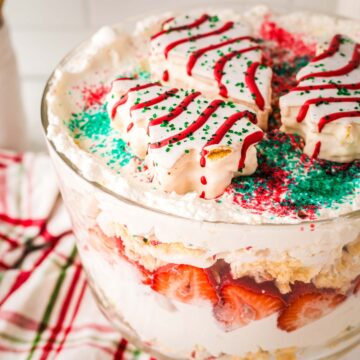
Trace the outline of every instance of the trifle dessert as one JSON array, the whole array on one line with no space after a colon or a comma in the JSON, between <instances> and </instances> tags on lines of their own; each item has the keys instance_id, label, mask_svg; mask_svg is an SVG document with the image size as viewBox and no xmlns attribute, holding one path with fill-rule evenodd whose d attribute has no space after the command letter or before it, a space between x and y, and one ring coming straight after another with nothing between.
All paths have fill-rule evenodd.
<instances>
[{"instance_id":1,"label":"trifle dessert","mask_svg":"<svg viewBox=\"0 0 360 360\"><path fill-rule=\"evenodd\" d=\"M160 14L139 20L130 31L117 26L103 28L66 58L55 71L46 89L43 104L43 119L52 158L59 177L61 190L72 219L82 262L99 305L111 321L134 343L159 358L192 359L324 359L350 349L360 341L360 176L360 24L319 14L278 14L263 6L245 10L212 8Z\"/></svg>"}]
</instances>

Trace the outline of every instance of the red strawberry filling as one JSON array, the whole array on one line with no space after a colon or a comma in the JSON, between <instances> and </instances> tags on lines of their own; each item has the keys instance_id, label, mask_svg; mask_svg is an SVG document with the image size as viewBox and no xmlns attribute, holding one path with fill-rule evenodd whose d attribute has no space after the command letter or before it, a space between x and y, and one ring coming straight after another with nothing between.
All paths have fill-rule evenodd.
<instances>
[{"instance_id":1,"label":"red strawberry filling","mask_svg":"<svg viewBox=\"0 0 360 360\"><path fill-rule=\"evenodd\" d=\"M216 291L204 269L203 269L188 265L182 265L170 264L160 268L154 273L152 283L151 285L152 289L170 298L186 303L196 303L204 301L208 301L212 303L216 303L217 299Z\"/></svg>"},{"instance_id":2,"label":"red strawberry filling","mask_svg":"<svg viewBox=\"0 0 360 360\"><path fill-rule=\"evenodd\" d=\"M292 291L285 295L280 293L273 281L258 283L249 276L234 280L231 275L231 270L229 264L222 260L218 260L212 267L205 269L183 264L170 264L163 266L152 272L127 256L123 242L120 237L107 237L98 227L90 232L91 236L98 240L91 242L95 249L106 253L113 252L117 253L128 262L138 269L143 284L148 285L155 291L169 298L185 303L198 305L207 302L213 306L214 317L225 331L231 331L244 326L253 321L262 319L278 312L278 328L288 332L294 331L315 321L330 313L348 297L329 289L318 289L312 284L307 284L299 282L292 286ZM360 274L353 282L353 287L349 290L355 294L360 293Z\"/></svg>"},{"instance_id":3,"label":"red strawberry filling","mask_svg":"<svg viewBox=\"0 0 360 360\"><path fill-rule=\"evenodd\" d=\"M355 281L354 291L353 292L354 294L358 294L360 291L360 276L358 276Z\"/></svg>"},{"instance_id":4,"label":"red strawberry filling","mask_svg":"<svg viewBox=\"0 0 360 360\"><path fill-rule=\"evenodd\" d=\"M301 290L295 289L293 293L289 296L288 308L284 309L278 318L278 327L283 330L290 332L296 330L313 322L332 312L335 308L345 300L346 296L330 290L320 290L310 285L306 285L300 284Z\"/></svg>"},{"instance_id":5,"label":"red strawberry filling","mask_svg":"<svg viewBox=\"0 0 360 360\"><path fill-rule=\"evenodd\" d=\"M215 307L214 312L215 317L226 331L234 330L247 324L252 321L261 319L281 310L286 305L278 291L272 289L272 287L270 283L257 284L252 280L248 278L244 278L239 280L226 283L221 287L220 292L221 299Z\"/></svg>"}]
</instances>

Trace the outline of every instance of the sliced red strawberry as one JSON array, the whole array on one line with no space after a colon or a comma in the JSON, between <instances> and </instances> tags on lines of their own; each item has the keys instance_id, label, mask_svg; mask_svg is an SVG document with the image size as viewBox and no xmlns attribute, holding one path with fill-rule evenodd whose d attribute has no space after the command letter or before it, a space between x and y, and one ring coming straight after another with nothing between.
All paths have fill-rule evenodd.
<instances>
[{"instance_id":1,"label":"sliced red strawberry","mask_svg":"<svg viewBox=\"0 0 360 360\"><path fill-rule=\"evenodd\" d=\"M214 313L216 318L224 328L227 331L231 331L243 326L254 320L259 320L281 310L285 305L283 299L278 296L259 289L252 289L248 286L243 286L239 280L235 282L226 284L221 287L221 299L214 309Z\"/></svg>"},{"instance_id":2,"label":"sliced red strawberry","mask_svg":"<svg viewBox=\"0 0 360 360\"><path fill-rule=\"evenodd\" d=\"M360 291L360 275L355 279L354 284L354 288L353 292L354 294L358 294Z\"/></svg>"},{"instance_id":3,"label":"sliced red strawberry","mask_svg":"<svg viewBox=\"0 0 360 360\"><path fill-rule=\"evenodd\" d=\"M205 301L209 301L212 303L217 303L217 295L215 290L204 269L188 265L169 264L158 269L154 274L152 284L152 289L168 297L186 303L195 303Z\"/></svg>"},{"instance_id":4,"label":"sliced red strawberry","mask_svg":"<svg viewBox=\"0 0 360 360\"><path fill-rule=\"evenodd\" d=\"M224 283L225 284L229 281L246 289L255 293L265 294L270 295L281 300L285 303L283 299L283 295L281 294L279 290L276 286L273 281L270 281L256 282L255 279L248 276L247 276L234 280L232 278L229 280L225 280Z\"/></svg>"},{"instance_id":5,"label":"sliced red strawberry","mask_svg":"<svg viewBox=\"0 0 360 360\"><path fill-rule=\"evenodd\" d=\"M346 295L338 294L334 292L326 290L318 290L314 292L309 293L303 292L298 295L291 298L288 306L280 315L278 319L278 327L283 330L290 332L298 329L328 314L346 299Z\"/></svg>"},{"instance_id":6,"label":"sliced red strawberry","mask_svg":"<svg viewBox=\"0 0 360 360\"><path fill-rule=\"evenodd\" d=\"M230 265L223 260L222 259L218 259L215 263L215 264L208 268L204 269L209 278L209 279L216 288L218 285L224 281L224 279L228 278L231 270Z\"/></svg>"}]
</instances>

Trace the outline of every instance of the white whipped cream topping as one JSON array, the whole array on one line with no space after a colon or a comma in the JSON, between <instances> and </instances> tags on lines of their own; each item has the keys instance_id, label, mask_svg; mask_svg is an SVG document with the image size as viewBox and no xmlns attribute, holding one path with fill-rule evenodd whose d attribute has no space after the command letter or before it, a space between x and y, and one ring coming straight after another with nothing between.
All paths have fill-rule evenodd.
<instances>
[{"instance_id":1,"label":"white whipped cream topping","mask_svg":"<svg viewBox=\"0 0 360 360\"><path fill-rule=\"evenodd\" d=\"M99 77L94 73L101 74L101 80L110 83L119 73L119 69L132 69L134 60L138 56L144 55L139 48L146 49L147 31L152 33L155 26L172 14L165 14L138 23L136 33L136 45L129 35L123 32L117 27L103 29L77 52L64 66L57 69L53 78L47 98L49 126L47 136L53 143L58 151L66 156L81 172L86 179L97 182L108 189L126 198L145 206L181 216L198 220L253 223L294 223L302 220L288 217L277 217L270 213L254 214L238 206L234 206L231 198L223 195L221 204L216 202L200 199L195 192L180 196L175 193L163 193L134 178L132 173L115 174L100 158L89 154L86 148L79 146L70 135L63 121L69 118L72 112L78 111L73 98L69 99L64 96L71 87L78 84L80 79L86 79L90 82L94 80L99 81ZM334 28L329 28L324 25L330 18L326 17L326 22L322 15L313 15L309 16L302 13L291 15L284 15L275 18L285 27L292 30L295 23L304 23L306 19L312 19L310 25L299 29L317 36L322 30L327 29L323 36L329 36L334 33ZM360 198L358 197L333 209L321 209L318 218L323 219L335 217L360 208ZM263 7L257 7L241 16L233 11L226 11L227 18L237 20L242 17L249 25L255 26L260 24L262 16L270 11ZM353 22L339 21L332 19L333 23L337 32L343 32L349 34ZM352 37L358 37L359 27L354 26ZM317 17L319 22L314 21Z\"/></svg>"}]
</instances>

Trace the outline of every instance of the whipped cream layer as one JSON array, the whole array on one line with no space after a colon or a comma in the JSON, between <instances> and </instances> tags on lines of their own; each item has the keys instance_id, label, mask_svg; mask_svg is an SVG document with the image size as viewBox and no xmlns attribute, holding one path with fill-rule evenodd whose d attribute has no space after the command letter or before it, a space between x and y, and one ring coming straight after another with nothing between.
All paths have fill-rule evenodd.
<instances>
[{"instance_id":1,"label":"whipped cream layer","mask_svg":"<svg viewBox=\"0 0 360 360\"><path fill-rule=\"evenodd\" d=\"M151 80L148 58L151 51L150 38L172 14L164 14L141 21L133 35L114 27L102 29L61 67L54 74L47 98L49 121L48 136L58 151L75 164L86 179L94 181L118 194L145 206L186 217L200 220L253 223L293 223L311 220L332 218L359 208L359 166L356 161L345 166L334 163L313 160L301 154L303 145L299 138L284 134L277 130L271 130L257 147L259 167L253 175L233 180L223 195L213 200L203 200L194 192L181 195L165 192L157 187L147 166L127 146L119 131L112 128L105 106L106 96L110 90L111 83L116 77L136 75L145 80ZM346 33L354 38L358 37L358 27L349 22L341 22L321 15L308 17L310 24L305 31L305 25L299 25L299 29L304 29L302 36L290 33L294 23L302 24L306 16L302 13L273 17L266 8L258 7L241 15L233 11L216 11L221 21L241 21L254 34L263 37L269 49L273 43L273 57L275 82L273 86L277 93L285 81L295 77L294 66L308 62L313 54L312 45L321 36L331 37L334 31ZM288 55L284 61L276 51L280 46ZM276 122L277 115L275 110L271 120L271 129ZM277 36L280 28L283 32L282 44ZM323 25L332 22L333 28Z\"/></svg>"}]
</instances>

